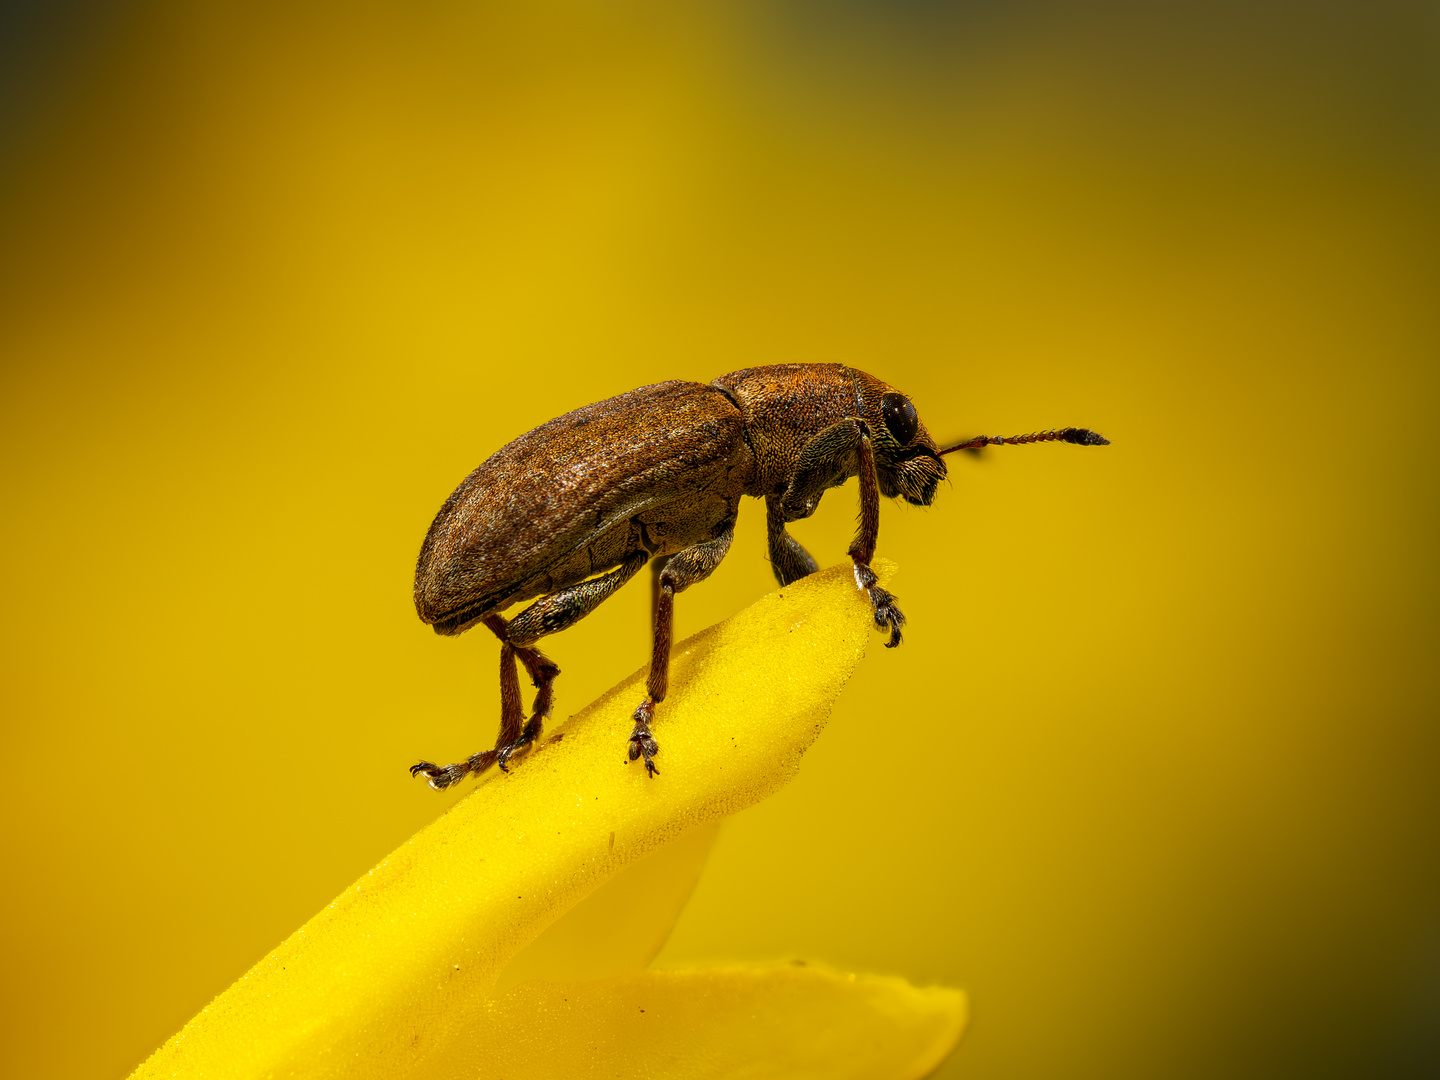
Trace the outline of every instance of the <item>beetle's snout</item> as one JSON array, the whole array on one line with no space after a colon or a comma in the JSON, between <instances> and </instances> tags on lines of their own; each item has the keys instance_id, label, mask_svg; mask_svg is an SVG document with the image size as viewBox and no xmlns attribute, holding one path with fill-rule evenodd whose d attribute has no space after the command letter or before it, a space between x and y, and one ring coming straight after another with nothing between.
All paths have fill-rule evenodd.
<instances>
[{"instance_id":1,"label":"beetle's snout","mask_svg":"<svg viewBox=\"0 0 1440 1080\"><path fill-rule=\"evenodd\" d=\"M947 475L944 462L923 447L919 453L913 453L908 459L896 462L887 469L882 469L880 477L882 492L888 496L902 498L911 505L930 506L937 492L939 483Z\"/></svg>"},{"instance_id":2,"label":"beetle's snout","mask_svg":"<svg viewBox=\"0 0 1440 1080\"><path fill-rule=\"evenodd\" d=\"M908 493L904 495L905 500L913 505L922 506L928 506L932 504L938 489L938 485L940 477L936 475L929 478L918 493L912 495Z\"/></svg>"}]
</instances>

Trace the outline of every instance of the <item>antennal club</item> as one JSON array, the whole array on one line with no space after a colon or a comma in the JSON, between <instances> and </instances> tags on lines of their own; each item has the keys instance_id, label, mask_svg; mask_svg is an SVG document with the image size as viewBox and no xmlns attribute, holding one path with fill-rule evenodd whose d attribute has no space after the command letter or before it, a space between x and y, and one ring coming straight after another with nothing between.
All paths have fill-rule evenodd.
<instances>
[{"instance_id":1,"label":"antennal club","mask_svg":"<svg viewBox=\"0 0 1440 1080\"><path fill-rule=\"evenodd\" d=\"M989 445L1017 445L1031 443L1059 441L1084 446L1109 445L1109 441L1097 433L1088 429L1072 427L1011 437L980 436L938 451L939 456L962 450L978 450Z\"/></svg>"}]
</instances>

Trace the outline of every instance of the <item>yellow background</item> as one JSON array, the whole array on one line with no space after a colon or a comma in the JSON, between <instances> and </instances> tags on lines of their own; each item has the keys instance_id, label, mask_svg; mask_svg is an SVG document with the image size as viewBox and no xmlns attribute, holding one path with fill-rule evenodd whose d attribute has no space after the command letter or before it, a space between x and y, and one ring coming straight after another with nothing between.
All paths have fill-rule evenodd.
<instances>
[{"instance_id":1,"label":"yellow background","mask_svg":"<svg viewBox=\"0 0 1440 1080\"><path fill-rule=\"evenodd\" d=\"M553 415L643 383L800 359L850 362L909 392L937 439L1089 424L1114 446L1005 448L955 463L933 509L883 507L880 552L899 562L906 645L872 651L794 785L729 823L662 963L795 957L968 988L975 1018L946 1078L1382 1076L1440 1059L1440 811L1436 678L1437 19L1423 4L941 3L176 3L86 8L15 37L0 167L0 438L3 442L5 858L1 1070L12 1076L122 1076L237 975L447 803L404 772L420 755L446 761L490 744L498 705L493 641L438 639L413 617L409 580L423 530L448 491L495 448ZM564 717L646 661L645 589L634 585L552 644ZM683 636L769 590L760 503L747 503L726 565L676 605ZM852 485L795 531L826 564L842 559L855 511Z\"/></svg>"}]
</instances>

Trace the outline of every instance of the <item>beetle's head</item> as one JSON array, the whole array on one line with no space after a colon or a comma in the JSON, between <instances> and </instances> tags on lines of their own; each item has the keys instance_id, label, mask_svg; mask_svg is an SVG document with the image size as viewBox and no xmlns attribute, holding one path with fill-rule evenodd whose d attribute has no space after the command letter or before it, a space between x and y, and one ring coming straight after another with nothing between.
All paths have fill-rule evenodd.
<instances>
[{"instance_id":1,"label":"beetle's head","mask_svg":"<svg viewBox=\"0 0 1440 1080\"><path fill-rule=\"evenodd\" d=\"M864 416L870 428L880 490L886 497L899 497L914 505L928 506L933 502L939 483L947 474L939 449L919 419L914 406L906 396L876 379L867 375L860 385Z\"/></svg>"}]
</instances>

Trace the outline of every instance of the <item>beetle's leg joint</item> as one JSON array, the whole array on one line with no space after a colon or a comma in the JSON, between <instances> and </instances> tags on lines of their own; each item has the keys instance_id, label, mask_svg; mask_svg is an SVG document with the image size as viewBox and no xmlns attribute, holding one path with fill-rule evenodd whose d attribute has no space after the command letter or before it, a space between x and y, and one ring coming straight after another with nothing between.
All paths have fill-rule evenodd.
<instances>
[{"instance_id":1,"label":"beetle's leg joint","mask_svg":"<svg viewBox=\"0 0 1440 1080\"><path fill-rule=\"evenodd\" d=\"M513 756L528 748L538 739L543 727L543 717L536 715L529 720L522 731L520 737L513 742L496 750L496 763L501 770L508 773L508 763Z\"/></svg>"},{"instance_id":2,"label":"beetle's leg joint","mask_svg":"<svg viewBox=\"0 0 1440 1080\"><path fill-rule=\"evenodd\" d=\"M854 560L854 574L858 589L866 592L871 603L874 622L879 630L889 632L891 638L885 643L888 649L900 645L902 638L901 630L907 620L896 604L896 596L878 585L878 579L869 565L858 558L852 549L851 555Z\"/></svg>"}]
</instances>

